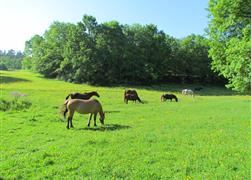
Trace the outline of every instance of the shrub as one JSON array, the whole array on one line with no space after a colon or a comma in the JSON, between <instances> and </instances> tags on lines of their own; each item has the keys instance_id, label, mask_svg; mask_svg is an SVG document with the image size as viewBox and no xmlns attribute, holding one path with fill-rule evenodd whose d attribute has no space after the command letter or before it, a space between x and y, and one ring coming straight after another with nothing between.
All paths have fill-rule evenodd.
<instances>
[{"instance_id":1,"label":"shrub","mask_svg":"<svg viewBox=\"0 0 251 180\"><path fill-rule=\"evenodd\" d=\"M23 99L20 97L27 96L21 93L15 92L13 93L12 91L11 95L15 98L11 98L8 100L4 99L0 99L0 111L17 110L22 110L30 108L30 107L32 104L30 100L26 99Z\"/></svg>"}]
</instances>

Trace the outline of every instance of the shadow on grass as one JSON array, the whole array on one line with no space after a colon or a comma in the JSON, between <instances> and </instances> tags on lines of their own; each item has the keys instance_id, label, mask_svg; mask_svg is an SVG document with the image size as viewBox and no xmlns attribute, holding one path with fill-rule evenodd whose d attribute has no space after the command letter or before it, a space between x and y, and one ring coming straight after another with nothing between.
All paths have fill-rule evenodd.
<instances>
[{"instance_id":1,"label":"shadow on grass","mask_svg":"<svg viewBox=\"0 0 251 180\"><path fill-rule=\"evenodd\" d=\"M107 110L109 111L103 111L106 113L119 113L121 111L115 110L109 110L111 111Z\"/></svg>"},{"instance_id":2,"label":"shadow on grass","mask_svg":"<svg viewBox=\"0 0 251 180\"><path fill-rule=\"evenodd\" d=\"M30 80L19 78L12 77L6 76L1 76L0 81L0 83L7 83L22 82L32 82Z\"/></svg>"},{"instance_id":3,"label":"shadow on grass","mask_svg":"<svg viewBox=\"0 0 251 180\"><path fill-rule=\"evenodd\" d=\"M104 127L100 126L101 127L91 127L79 128L76 130L80 130L95 131L115 131L117 130L128 129L132 127L127 125L113 124L105 124Z\"/></svg>"},{"instance_id":4,"label":"shadow on grass","mask_svg":"<svg viewBox=\"0 0 251 180\"><path fill-rule=\"evenodd\" d=\"M223 85L222 86L218 85L214 85L206 84L208 85L192 84L162 84L158 85L152 85L147 87L143 86L139 86L137 89L137 86L132 87L132 88L140 90L148 90L160 92L161 94L164 93L174 93L181 94L182 90L185 89L189 89L193 90L195 95L206 96L236 96L247 95L251 95L251 92L243 92L243 93L228 89ZM197 91L194 89L199 87L203 88L201 89L203 90ZM125 86L123 87L126 89L129 87ZM142 92L138 95L141 97Z\"/></svg>"},{"instance_id":5,"label":"shadow on grass","mask_svg":"<svg viewBox=\"0 0 251 180\"><path fill-rule=\"evenodd\" d=\"M101 86L99 87L114 88L120 88L123 90L109 90L110 92L114 91L115 92L120 91L122 96L124 94L124 90L129 89L134 89L138 91L138 93L139 97L143 99L144 95L144 93L139 91L143 90L154 91L161 93L160 94L166 93L170 93L181 94L182 90L185 89L189 89L193 90L195 94L195 95L208 96L225 96L246 95L251 95L251 93L246 92L244 93L240 93L236 91L229 89L227 89L224 85L204 84L196 84L198 83L192 84L188 84L176 83L178 84L172 83L168 83L170 84L158 84L146 85L122 84L106 86ZM195 91L196 90L194 89L199 87L203 89L199 91Z\"/></svg>"}]
</instances>

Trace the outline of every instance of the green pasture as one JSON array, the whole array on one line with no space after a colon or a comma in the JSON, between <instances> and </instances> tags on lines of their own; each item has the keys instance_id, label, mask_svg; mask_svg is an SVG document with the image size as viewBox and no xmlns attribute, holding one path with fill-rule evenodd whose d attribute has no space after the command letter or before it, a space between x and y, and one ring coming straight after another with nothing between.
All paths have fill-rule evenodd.
<instances>
[{"instance_id":1,"label":"green pasture","mask_svg":"<svg viewBox=\"0 0 251 180\"><path fill-rule=\"evenodd\" d=\"M49 178L64 179L203 179L249 179L251 163L250 138L251 133L250 122L251 96L238 94L221 87L204 86L201 92L193 97L181 95L181 90L188 87L192 89L193 85L187 85L137 86L131 87L127 86L105 87L90 86L85 84L75 84L44 78L38 74L22 71L1 71L1 98L6 100L14 98L11 94L16 91L27 95L19 99L29 100L33 105L27 110L18 110L0 111L1 131L1 158L0 177L4 179L26 179L30 178L39 179ZM105 127L101 127L100 122L97 121L98 127L93 127L93 120L89 129L86 127L89 116L75 114L73 120L74 128L66 130L66 122L59 114L61 106L66 96L71 92L82 92L96 90L102 96L98 99L101 103L106 114ZM137 89L138 93L144 104L130 102L126 105L123 101L123 93L125 88L132 88ZM160 102L160 95L165 92L171 92L178 96L180 102Z\"/></svg>"}]
</instances>

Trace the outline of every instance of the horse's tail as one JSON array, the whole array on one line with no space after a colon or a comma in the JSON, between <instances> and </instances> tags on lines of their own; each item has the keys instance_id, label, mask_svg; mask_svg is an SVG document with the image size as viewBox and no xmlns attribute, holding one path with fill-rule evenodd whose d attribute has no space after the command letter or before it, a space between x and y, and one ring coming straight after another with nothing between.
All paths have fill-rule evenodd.
<instances>
[{"instance_id":1,"label":"horse's tail","mask_svg":"<svg viewBox=\"0 0 251 180\"><path fill-rule=\"evenodd\" d=\"M65 119L66 118L66 114L68 111L67 105L69 101L70 100L66 100L63 105L65 108L63 115Z\"/></svg>"},{"instance_id":2,"label":"horse's tail","mask_svg":"<svg viewBox=\"0 0 251 180\"><path fill-rule=\"evenodd\" d=\"M164 101L164 95L161 96L161 101Z\"/></svg>"},{"instance_id":3,"label":"horse's tail","mask_svg":"<svg viewBox=\"0 0 251 180\"><path fill-rule=\"evenodd\" d=\"M68 111L67 105L66 108L64 112L64 118L66 118L66 114Z\"/></svg>"},{"instance_id":4,"label":"horse's tail","mask_svg":"<svg viewBox=\"0 0 251 180\"><path fill-rule=\"evenodd\" d=\"M70 97L69 96L73 95L70 93L66 98L65 100L66 100Z\"/></svg>"}]
</instances>

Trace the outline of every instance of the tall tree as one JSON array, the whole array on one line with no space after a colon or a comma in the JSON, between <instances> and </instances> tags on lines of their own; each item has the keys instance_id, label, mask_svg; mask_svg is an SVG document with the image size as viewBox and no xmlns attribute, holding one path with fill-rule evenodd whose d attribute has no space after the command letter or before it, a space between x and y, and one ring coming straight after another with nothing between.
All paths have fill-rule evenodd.
<instances>
[{"instance_id":1,"label":"tall tree","mask_svg":"<svg viewBox=\"0 0 251 180\"><path fill-rule=\"evenodd\" d=\"M229 83L227 87L229 87L239 91L251 91L251 24L251 13L250 9L251 5L251 0L210 0L209 5L210 21L209 25L210 47L211 47L209 53L213 60L212 65L213 70L221 74L229 80Z\"/></svg>"},{"instance_id":2,"label":"tall tree","mask_svg":"<svg viewBox=\"0 0 251 180\"><path fill-rule=\"evenodd\" d=\"M38 71L39 72L40 65L44 65L42 64L41 63L41 59L44 53L44 50L42 46L44 41L44 39L43 37L38 35L34 35L31 39L25 42L24 59L22 63L22 67L25 69L30 69L34 71Z\"/></svg>"}]
</instances>

